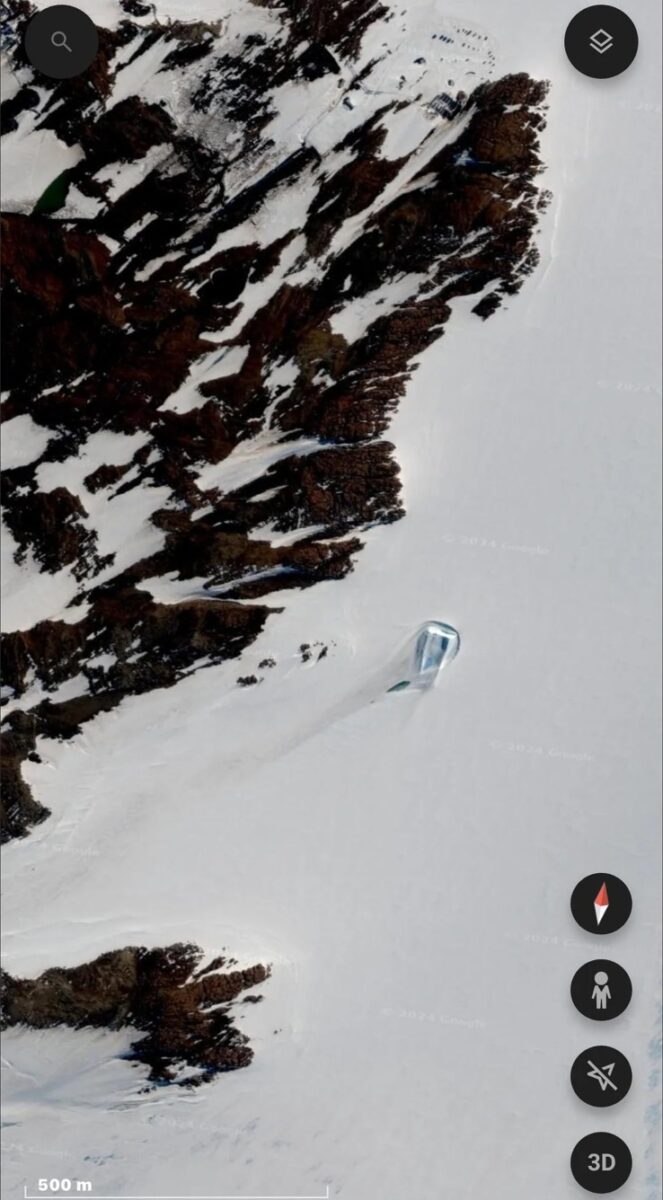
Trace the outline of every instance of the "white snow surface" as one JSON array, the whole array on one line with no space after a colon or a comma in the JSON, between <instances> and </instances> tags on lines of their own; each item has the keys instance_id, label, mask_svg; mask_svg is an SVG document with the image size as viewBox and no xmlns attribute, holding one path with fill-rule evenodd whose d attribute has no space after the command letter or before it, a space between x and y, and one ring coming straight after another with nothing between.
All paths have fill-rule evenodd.
<instances>
[{"instance_id":1,"label":"white snow surface","mask_svg":"<svg viewBox=\"0 0 663 1200\"><path fill-rule=\"evenodd\" d=\"M3 149L3 154L11 155L12 162L15 166L9 179L3 182L2 196L4 208L10 211L29 211L46 187L63 171L75 165L81 158L80 148L68 147L51 130L40 130L32 134L29 140L20 135L18 131L7 134L7 142Z\"/></svg>"},{"instance_id":2,"label":"white snow surface","mask_svg":"<svg viewBox=\"0 0 663 1200\"><path fill-rule=\"evenodd\" d=\"M542 147L554 200L542 226L540 267L517 298L483 325L459 302L442 340L424 354L390 432L403 470L407 516L394 526L373 529L351 577L290 595L242 660L201 671L169 690L127 700L70 742L41 743L42 763L28 763L28 780L53 816L5 852L5 967L16 976L78 963L127 944L165 945L179 939L273 966L262 1004L238 1010L256 1053L253 1065L189 1094L172 1087L141 1095L144 1073L122 1061L131 1033L10 1030L5 1036L5 1195L35 1195L39 1177L90 1179L97 1197L328 1196L351 1200L574 1200L568 1159L575 1141L597 1127L615 1131L629 1143L635 1162L627 1196L640 1200L660 1198L660 1067L654 1058L659 1008L659 589L659 413L657 260L660 202L656 184L659 17L650 0L634 0L629 9L641 32L641 54L627 74L603 84L584 79L565 61L561 39L572 10L511 0L470 0L462 23L494 33L495 74L520 69L552 80L549 124ZM567 1073L578 1052L605 1036L629 1056L635 1081L626 1101L598 1115L572 1096ZM414 633L426 619L446 620L461 632L461 653L431 693L384 695ZM573 1010L567 988L580 963L608 953L632 976L635 997L625 1015L600 1032ZM627 880L636 902L630 923L606 943L574 926L567 900L580 877L603 869ZM108 24L118 17L113 0L99 0L85 9ZM328 657L302 664L299 645L328 644ZM121 553L121 522L108 517L108 544ZM196 16L224 15L229 4L204 0ZM88 444L83 475L109 456ZM240 690L237 675L262 674L260 686ZM163 0L158 9L182 16L183 4ZM112 515L114 502L88 496Z\"/></svg>"},{"instance_id":3,"label":"white snow surface","mask_svg":"<svg viewBox=\"0 0 663 1200\"><path fill-rule=\"evenodd\" d=\"M29 414L21 414L5 422L2 428L2 437L0 445L2 470L11 469L28 465L41 457L52 435L49 430L33 421Z\"/></svg>"}]
</instances>

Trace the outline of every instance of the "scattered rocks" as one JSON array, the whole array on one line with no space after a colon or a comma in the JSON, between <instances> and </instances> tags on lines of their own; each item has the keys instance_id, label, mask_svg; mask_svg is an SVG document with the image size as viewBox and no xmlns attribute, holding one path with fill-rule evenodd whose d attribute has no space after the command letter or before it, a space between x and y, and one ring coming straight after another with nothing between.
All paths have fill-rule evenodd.
<instances>
[{"instance_id":1,"label":"scattered rocks","mask_svg":"<svg viewBox=\"0 0 663 1200\"><path fill-rule=\"evenodd\" d=\"M302 663L306 664L312 660L315 654L316 661L320 661L328 656L329 647L325 644L320 642L316 642L312 644L306 643L301 644L299 648L299 652Z\"/></svg>"}]
</instances>

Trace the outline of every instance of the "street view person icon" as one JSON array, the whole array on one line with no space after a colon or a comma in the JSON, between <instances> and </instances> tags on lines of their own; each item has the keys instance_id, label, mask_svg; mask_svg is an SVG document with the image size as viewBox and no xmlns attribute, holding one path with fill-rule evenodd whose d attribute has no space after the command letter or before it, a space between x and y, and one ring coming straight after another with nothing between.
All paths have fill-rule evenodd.
<instances>
[{"instance_id":1,"label":"street view person icon","mask_svg":"<svg viewBox=\"0 0 663 1200\"><path fill-rule=\"evenodd\" d=\"M592 994L592 998L595 1002L597 1010L603 1009L607 1009L607 1003L611 996L610 989L608 985L608 974L604 971L598 971L594 977L594 988Z\"/></svg>"},{"instance_id":2,"label":"street view person icon","mask_svg":"<svg viewBox=\"0 0 663 1200\"><path fill-rule=\"evenodd\" d=\"M610 1021L620 1016L629 1005L632 995L632 985L628 974L620 964L611 959L595 959L585 963L575 972L571 984L571 998L577 1010L584 1016L593 1021Z\"/></svg>"}]
</instances>

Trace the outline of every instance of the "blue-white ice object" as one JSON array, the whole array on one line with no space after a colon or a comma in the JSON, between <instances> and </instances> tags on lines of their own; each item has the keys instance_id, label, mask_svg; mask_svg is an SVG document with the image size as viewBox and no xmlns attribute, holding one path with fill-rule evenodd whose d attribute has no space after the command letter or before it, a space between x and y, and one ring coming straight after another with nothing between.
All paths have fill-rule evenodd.
<instances>
[{"instance_id":1,"label":"blue-white ice object","mask_svg":"<svg viewBox=\"0 0 663 1200\"><path fill-rule=\"evenodd\" d=\"M429 622L420 632L417 638L414 655L415 675L422 676L437 675L444 665L453 659L458 652L460 640L457 631L450 626L437 622Z\"/></svg>"},{"instance_id":2,"label":"blue-white ice object","mask_svg":"<svg viewBox=\"0 0 663 1200\"><path fill-rule=\"evenodd\" d=\"M399 691L411 686L422 688L431 687L435 682L440 671L454 659L460 647L460 636L454 628L444 623L431 621L424 626L417 635L408 676L393 686L389 691Z\"/></svg>"}]
</instances>

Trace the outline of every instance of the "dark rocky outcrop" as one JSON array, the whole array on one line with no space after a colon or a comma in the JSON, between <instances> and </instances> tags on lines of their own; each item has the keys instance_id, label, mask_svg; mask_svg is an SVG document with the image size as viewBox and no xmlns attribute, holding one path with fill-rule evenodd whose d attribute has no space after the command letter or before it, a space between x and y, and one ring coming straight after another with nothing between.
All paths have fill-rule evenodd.
<instances>
[{"instance_id":1,"label":"dark rocky outcrop","mask_svg":"<svg viewBox=\"0 0 663 1200\"><path fill-rule=\"evenodd\" d=\"M79 1029L89 1027L137 1029L143 1035L132 1042L130 1059L148 1065L153 1084L172 1082L182 1086L195 1086L213 1079L217 1074L248 1066L254 1055L247 1038L235 1026L231 1005L245 991L266 981L270 969L259 964L247 969L232 969L234 964L221 957L201 971L202 951L194 945L178 944L161 949L129 947L106 953L88 963L69 969L51 968L36 979L18 979L2 972L2 1028L19 1025L42 1029L63 1025Z\"/></svg>"},{"instance_id":2,"label":"dark rocky outcrop","mask_svg":"<svg viewBox=\"0 0 663 1200\"><path fill-rule=\"evenodd\" d=\"M0 735L0 760L2 768L2 787L0 791L0 823L6 840L23 835L27 826L37 825L50 815L50 811L34 797L22 774L22 762L36 754L37 720L33 714L17 712L6 722Z\"/></svg>"},{"instance_id":3,"label":"dark rocky outcrop","mask_svg":"<svg viewBox=\"0 0 663 1200\"><path fill-rule=\"evenodd\" d=\"M136 588L107 588L98 595L90 614L77 623L45 621L26 631L18 631L5 636L4 679L6 685L19 694L23 691L27 674L38 661L43 682L50 690L81 671L86 674L91 693L139 693L172 684L200 658L221 661L236 657L260 632L269 610L263 607L195 600L170 605L156 604L146 592ZM107 668L88 667L88 660L108 654L115 661Z\"/></svg>"},{"instance_id":4,"label":"dark rocky outcrop","mask_svg":"<svg viewBox=\"0 0 663 1200\"><path fill-rule=\"evenodd\" d=\"M293 30L298 38L335 48L343 56L351 58L356 55L366 30L388 13L388 8L378 0L341 0L337 3L330 3L326 0L284 0L283 6L290 17ZM263 0L266 6L281 5L281 0Z\"/></svg>"}]
</instances>

